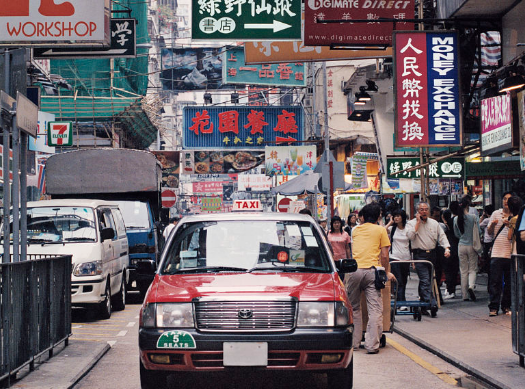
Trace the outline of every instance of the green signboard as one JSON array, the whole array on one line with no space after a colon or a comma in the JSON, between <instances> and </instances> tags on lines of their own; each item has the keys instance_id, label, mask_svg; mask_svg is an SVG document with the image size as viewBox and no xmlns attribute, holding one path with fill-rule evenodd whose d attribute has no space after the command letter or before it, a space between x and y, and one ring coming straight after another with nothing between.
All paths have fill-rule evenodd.
<instances>
[{"instance_id":1,"label":"green signboard","mask_svg":"<svg viewBox=\"0 0 525 389\"><path fill-rule=\"evenodd\" d=\"M462 178L464 175L464 158L448 158L434 163L429 166L429 178L441 178L445 179L456 178ZM409 172L397 173L399 172L412 167L417 166L421 163L418 157L387 157L387 179L406 178L410 179L415 178L420 178L420 171L419 169Z\"/></svg>"},{"instance_id":2,"label":"green signboard","mask_svg":"<svg viewBox=\"0 0 525 389\"><path fill-rule=\"evenodd\" d=\"M72 126L72 122L48 122L48 129L47 133L48 137L48 146L54 147L67 146L72 146L73 142Z\"/></svg>"},{"instance_id":3,"label":"green signboard","mask_svg":"<svg viewBox=\"0 0 525 389\"><path fill-rule=\"evenodd\" d=\"M301 40L301 0L255 0L245 1L213 0L192 1L192 40L241 40L246 41L275 40Z\"/></svg>"}]
</instances>

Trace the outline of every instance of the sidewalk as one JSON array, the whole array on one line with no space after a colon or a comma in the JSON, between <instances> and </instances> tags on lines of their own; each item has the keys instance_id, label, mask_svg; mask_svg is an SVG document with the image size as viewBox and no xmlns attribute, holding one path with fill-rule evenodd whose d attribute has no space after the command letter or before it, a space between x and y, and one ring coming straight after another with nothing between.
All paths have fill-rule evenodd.
<instances>
[{"instance_id":1,"label":"sidewalk","mask_svg":"<svg viewBox=\"0 0 525 389\"><path fill-rule=\"evenodd\" d=\"M480 274L477 279L476 302L466 301L460 296L446 301L439 310L435 319L424 315L421 322L414 320L411 315L396 315L394 331L444 359L473 376L497 388L508 389L525 388L525 369L520 367L518 355L513 353L511 327L511 317L500 314L495 317L489 317L487 283L487 274ZM418 281L412 275L407 292L407 299L414 299ZM460 294L460 285L455 291Z\"/></svg>"}]
</instances>

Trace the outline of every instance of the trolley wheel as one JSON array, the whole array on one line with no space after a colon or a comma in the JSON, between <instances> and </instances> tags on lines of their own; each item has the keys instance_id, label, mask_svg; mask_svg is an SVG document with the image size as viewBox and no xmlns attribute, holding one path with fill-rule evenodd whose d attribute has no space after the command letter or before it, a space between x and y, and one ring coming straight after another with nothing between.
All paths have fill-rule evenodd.
<instances>
[{"instance_id":1,"label":"trolley wheel","mask_svg":"<svg viewBox=\"0 0 525 389\"><path fill-rule=\"evenodd\" d=\"M436 307L431 307L431 317L434 318L438 315L437 314L438 308Z\"/></svg>"},{"instance_id":2,"label":"trolley wheel","mask_svg":"<svg viewBox=\"0 0 525 389\"><path fill-rule=\"evenodd\" d=\"M384 348L386 345L386 338L385 334L382 334L381 338L380 339L380 347Z\"/></svg>"},{"instance_id":3,"label":"trolley wheel","mask_svg":"<svg viewBox=\"0 0 525 389\"><path fill-rule=\"evenodd\" d=\"M414 320L421 321L422 315L420 306L419 308L418 306L415 310L414 315L413 313L414 319Z\"/></svg>"}]
</instances>

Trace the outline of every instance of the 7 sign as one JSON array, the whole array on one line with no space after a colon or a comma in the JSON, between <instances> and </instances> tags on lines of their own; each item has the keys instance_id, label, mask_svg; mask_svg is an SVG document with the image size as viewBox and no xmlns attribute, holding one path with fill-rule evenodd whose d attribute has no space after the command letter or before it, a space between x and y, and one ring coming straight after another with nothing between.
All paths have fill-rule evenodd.
<instances>
[{"instance_id":1,"label":"7 sign","mask_svg":"<svg viewBox=\"0 0 525 389\"><path fill-rule=\"evenodd\" d=\"M239 1L235 2L226 0L199 0L192 2L192 40L241 40L245 41L267 39L290 40L301 40L301 0L267 0Z\"/></svg>"},{"instance_id":2,"label":"7 sign","mask_svg":"<svg viewBox=\"0 0 525 389\"><path fill-rule=\"evenodd\" d=\"M72 122L48 122L48 146L54 147L55 146L72 146L73 139L72 132Z\"/></svg>"}]
</instances>

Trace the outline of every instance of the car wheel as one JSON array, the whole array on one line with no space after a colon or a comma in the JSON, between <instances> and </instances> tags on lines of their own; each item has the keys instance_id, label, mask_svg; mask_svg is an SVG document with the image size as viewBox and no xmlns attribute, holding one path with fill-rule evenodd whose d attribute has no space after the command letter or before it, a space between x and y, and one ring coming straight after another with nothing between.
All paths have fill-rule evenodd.
<instances>
[{"instance_id":1,"label":"car wheel","mask_svg":"<svg viewBox=\"0 0 525 389\"><path fill-rule=\"evenodd\" d=\"M143 364L140 360L140 375L141 389L163 389L167 388L167 373L161 371L147 370Z\"/></svg>"},{"instance_id":2,"label":"car wheel","mask_svg":"<svg viewBox=\"0 0 525 389\"><path fill-rule=\"evenodd\" d=\"M121 287L118 293L114 298L113 303L113 307L116 311L120 311L125 309L126 301L126 289L125 274L125 270L122 277L121 286Z\"/></svg>"},{"instance_id":3,"label":"car wheel","mask_svg":"<svg viewBox=\"0 0 525 389\"><path fill-rule=\"evenodd\" d=\"M349 389L353 389L353 357L350 363L346 369L329 372L327 373L328 381L328 387L332 388Z\"/></svg>"},{"instance_id":4,"label":"car wheel","mask_svg":"<svg viewBox=\"0 0 525 389\"><path fill-rule=\"evenodd\" d=\"M110 279L108 278L106 282L105 299L100 303L99 307L100 317L102 319L109 319L111 316L112 311L111 306L111 292Z\"/></svg>"}]
</instances>

